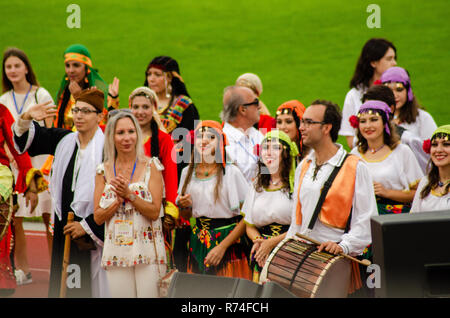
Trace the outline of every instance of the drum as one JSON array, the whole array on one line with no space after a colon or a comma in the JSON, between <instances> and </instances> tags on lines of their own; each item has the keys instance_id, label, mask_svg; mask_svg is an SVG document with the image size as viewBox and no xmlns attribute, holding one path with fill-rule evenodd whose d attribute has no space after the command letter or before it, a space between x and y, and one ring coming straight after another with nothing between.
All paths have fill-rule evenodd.
<instances>
[{"instance_id":1,"label":"drum","mask_svg":"<svg viewBox=\"0 0 450 318\"><path fill-rule=\"evenodd\" d=\"M351 276L351 265L350 261L342 256L335 255L324 252L317 252L317 246L308 244L294 239L287 238L280 242L271 253L268 258L261 273L260 282L262 283L268 280L276 282L283 286L297 296L303 298L340 298L347 297Z\"/></svg>"}]
</instances>

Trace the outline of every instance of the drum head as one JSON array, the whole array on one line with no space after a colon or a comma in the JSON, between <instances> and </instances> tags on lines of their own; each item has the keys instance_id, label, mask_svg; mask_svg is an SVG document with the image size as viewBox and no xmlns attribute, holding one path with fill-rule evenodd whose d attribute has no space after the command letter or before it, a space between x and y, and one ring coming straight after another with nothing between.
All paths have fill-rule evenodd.
<instances>
[{"instance_id":1,"label":"drum head","mask_svg":"<svg viewBox=\"0 0 450 318\"><path fill-rule=\"evenodd\" d=\"M311 298L343 298L347 297L351 276L351 266L350 261L342 256L337 256L331 259L320 275L321 276L316 283L316 285L311 295Z\"/></svg>"}]
</instances>

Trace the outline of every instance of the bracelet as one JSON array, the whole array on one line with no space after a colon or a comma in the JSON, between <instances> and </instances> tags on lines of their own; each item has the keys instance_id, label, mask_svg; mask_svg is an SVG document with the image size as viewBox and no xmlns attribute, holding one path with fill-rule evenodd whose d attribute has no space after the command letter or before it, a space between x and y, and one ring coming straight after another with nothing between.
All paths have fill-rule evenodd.
<instances>
[{"instance_id":1,"label":"bracelet","mask_svg":"<svg viewBox=\"0 0 450 318\"><path fill-rule=\"evenodd\" d=\"M108 91L108 96L109 96L114 99L118 98L119 96L119 94L118 94L115 96L114 96L110 93Z\"/></svg>"}]
</instances>

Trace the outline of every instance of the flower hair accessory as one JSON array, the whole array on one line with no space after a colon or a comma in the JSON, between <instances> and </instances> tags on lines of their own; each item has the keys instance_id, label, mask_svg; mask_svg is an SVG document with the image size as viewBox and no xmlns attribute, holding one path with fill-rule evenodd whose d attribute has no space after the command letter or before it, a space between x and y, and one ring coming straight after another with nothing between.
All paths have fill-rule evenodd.
<instances>
[{"instance_id":1,"label":"flower hair accessory","mask_svg":"<svg viewBox=\"0 0 450 318\"><path fill-rule=\"evenodd\" d=\"M260 155L260 151L261 153L260 148L260 144L256 144L253 149L253 153L254 155L259 157Z\"/></svg>"},{"instance_id":2,"label":"flower hair accessory","mask_svg":"<svg viewBox=\"0 0 450 318\"><path fill-rule=\"evenodd\" d=\"M431 148L431 140L429 139L425 140L424 139L422 147L425 153L430 154Z\"/></svg>"},{"instance_id":3,"label":"flower hair accessory","mask_svg":"<svg viewBox=\"0 0 450 318\"><path fill-rule=\"evenodd\" d=\"M359 120L357 116L353 115L349 118L350 125L354 128L359 128Z\"/></svg>"}]
</instances>

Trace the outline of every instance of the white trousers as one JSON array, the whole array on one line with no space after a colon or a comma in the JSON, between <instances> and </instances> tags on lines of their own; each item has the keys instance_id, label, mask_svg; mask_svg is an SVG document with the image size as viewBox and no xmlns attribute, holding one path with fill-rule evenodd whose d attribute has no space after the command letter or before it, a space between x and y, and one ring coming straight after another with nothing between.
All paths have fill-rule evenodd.
<instances>
[{"instance_id":1,"label":"white trousers","mask_svg":"<svg viewBox=\"0 0 450 318\"><path fill-rule=\"evenodd\" d=\"M112 266L107 268L106 272L108 280L111 297L116 298L155 298L159 297L157 283L160 276L164 274L166 270L165 265L147 264L139 264L132 267L120 267Z\"/></svg>"}]
</instances>

